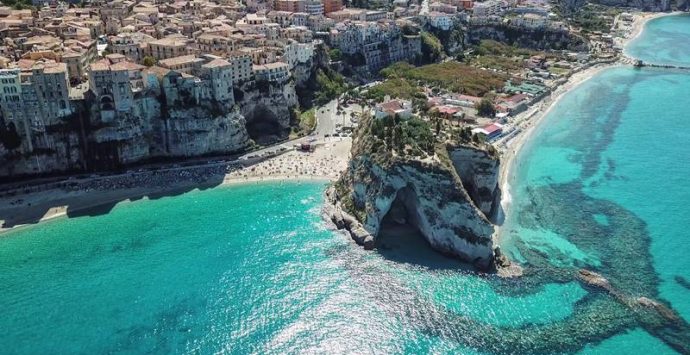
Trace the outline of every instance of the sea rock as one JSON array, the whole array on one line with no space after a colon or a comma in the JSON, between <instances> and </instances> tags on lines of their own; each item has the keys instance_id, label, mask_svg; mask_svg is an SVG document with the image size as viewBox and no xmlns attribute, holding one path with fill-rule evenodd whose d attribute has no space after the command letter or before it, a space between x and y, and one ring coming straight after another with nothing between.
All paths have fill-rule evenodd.
<instances>
[{"instance_id":1,"label":"sea rock","mask_svg":"<svg viewBox=\"0 0 690 355\"><path fill-rule=\"evenodd\" d=\"M420 158L412 156L380 156L376 146L365 136L366 129L362 128L374 123L370 119L361 121L357 136L353 141L352 158L347 169L335 184L330 203L339 205L343 210L343 218L358 244L362 244L367 235L371 235L374 244L381 231L384 220L407 225L418 230L432 248L444 254L453 256L484 269L493 268L494 254L493 234L495 229L488 217L497 202L496 197L500 192L497 185L499 164L497 156L481 150L480 146L458 145L447 145L442 151L452 158ZM468 190L461 177L467 182ZM348 216L354 218L350 222Z\"/></svg>"},{"instance_id":2,"label":"sea rock","mask_svg":"<svg viewBox=\"0 0 690 355\"><path fill-rule=\"evenodd\" d=\"M580 269L577 274L577 278L589 285L611 292L613 289L610 283L606 278L599 274L595 272L588 270L584 269Z\"/></svg>"},{"instance_id":3,"label":"sea rock","mask_svg":"<svg viewBox=\"0 0 690 355\"><path fill-rule=\"evenodd\" d=\"M359 245L364 245L365 240L369 237L371 237L370 233L366 231L363 227L359 226L358 226L350 230L350 232L352 237Z\"/></svg>"},{"instance_id":4,"label":"sea rock","mask_svg":"<svg viewBox=\"0 0 690 355\"><path fill-rule=\"evenodd\" d=\"M453 149L449 150L449 155L456 171L460 178L465 189L474 203L488 218L492 218L497 210L500 206L501 192L498 185L499 179L499 160L495 158L487 151L476 147L465 146L458 149Z\"/></svg>"},{"instance_id":5,"label":"sea rock","mask_svg":"<svg viewBox=\"0 0 690 355\"><path fill-rule=\"evenodd\" d=\"M330 218L331 220L335 225L337 229L342 229L346 227L341 210L337 208L333 208L333 210L331 213Z\"/></svg>"},{"instance_id":6,"label":"sea rock","mask_svg":"<svg viewBox=\"0 0 690 355\"><path fill-rule=\"evenodd\" d=\"M488 267L493 259L493 226L482 212L473 203L459 179L455 178L451 171L423 165L413 162L400 162L385 168L362 156L353 159L352 166L345 178L352 187L351 191L355 206L362 206L366 217L363 221L364 226L375 235L379 233L383 220L394 205L401 206L407 213L406 221L412 227L417 228L433 248L472 263L476 263L481 267Z\"/></svg>"},{"instance_id":7,"label":"sea rock","mask_svg":"<svg viewBox=\"0 0 690 355\"><path fill-rule=\"evenodd\" d=\"M365 237L362 243L363 246L365 250L373 250L375 246L375 240L373 236L369 235Z\"/></svg>"},{"instance_id":8,"label":"sea rock","mask_svg":"<svg viewBox=\"0 0 690 355\"><path fill-rule=\"evenodd\" d=\"M345 228L346 228L350 229L355 227L356 226L360 225L356 218L346 212L345 212L341 210L342 220Z\"/></svg>"}]
</instances>

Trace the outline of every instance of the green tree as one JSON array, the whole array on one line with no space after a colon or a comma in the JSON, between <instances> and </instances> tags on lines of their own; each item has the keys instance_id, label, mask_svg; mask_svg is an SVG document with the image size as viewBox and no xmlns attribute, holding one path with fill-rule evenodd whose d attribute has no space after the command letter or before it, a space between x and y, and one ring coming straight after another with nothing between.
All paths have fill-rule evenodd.
<instances>
[{"instance_id":1,"label":"green tree","mask_svg":"<svg viewBox=\"0 0 690 355\"><path fill-rule=\"evenodd\" d=\"M143 65L150 67L156 64L156 60L154 57L150 56L145 56L142 61Z\"/></svg>"},{"instance_id":2,"label":"green tree","mask_svg":"<svg viewBox=\"0 0 690 355\"><path fill-rule=\"evenodd\" d=\"M489 100L485 98L483 98L477 105L476 107L478 111L478 115L482 117L494 117L496 112L496 110L493 103Z\"/></svg>"},{"instance_id":3,"label":"green tree","mask_svg":"<svg viewBox=\"0 0 690 355\"><path fill-rule=\"evenodd\" d=\"M422 61L425 63L433 63L438 61L441 59L443 52L443 46L438 38L429 32L421 32L421 43Z\"/></svg>"},{"instance_id":4,"label":"green tree","mask_svg":"<svg viewBox=\"0 0 690 355\"><path fill-rule=\"evenodd\" d=\"M318 93L316 97L316 102L323 104L337 97L348 89L343 76L331 70L324 71L320 69L317 73L316 80L318 87Z\"/></svg>"},{"instance_id":5,"label":"green tree","mask_svg":"<svg viewBox=\"0 0 690 355\"><path fill-rule=\"evenodd\" d=\"M343 56L342 57L342 52L341 50L337 48L334 48L329 51L329 56L332 61L338 61L342 60Z\"/></svg>"},{"instance_id":6,"label":"green tree","mask_svg":"<svg viewBox=\"0 0 690 355\"><path fill-rule=\"evenodd\" d=\"M402 154L404 150L405 146L405 139L404 132L401 125L397 125L394 129L393 140L395 147L396 151L400 154Z\"/></svg>"}]
</instances>

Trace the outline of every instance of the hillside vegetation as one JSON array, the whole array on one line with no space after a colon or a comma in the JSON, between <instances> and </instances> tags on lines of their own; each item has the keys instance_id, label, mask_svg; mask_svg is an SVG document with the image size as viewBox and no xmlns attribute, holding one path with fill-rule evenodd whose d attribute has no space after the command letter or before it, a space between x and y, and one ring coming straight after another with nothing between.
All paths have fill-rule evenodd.
<instances>
[{"instance_id":1,"label":"hillside vegetation","mask_svg":"<svg viewBox=\"0 0 690 355\"><path fill-rule=\"evenodd\" d=\"M382 70L381 75L388 79L402 79L414 82L409 85L422 84L437 87L444 90L476 96L482 96L492 90L502 88L508 78L506 75L487 70L483 70L466 64L455 61L449 61L447 62L416 67L404 62L396 63Z\"/></svg>"}]
</instances>

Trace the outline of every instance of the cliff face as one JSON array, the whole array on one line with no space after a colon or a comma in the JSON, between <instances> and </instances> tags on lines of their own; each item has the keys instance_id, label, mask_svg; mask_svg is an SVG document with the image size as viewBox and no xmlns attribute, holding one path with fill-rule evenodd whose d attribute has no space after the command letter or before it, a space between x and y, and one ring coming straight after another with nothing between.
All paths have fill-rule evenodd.
<instances>
[{"instance_id":1,"label":"cliff face","mask_svg":"<svg viewBox=\"0 0 690 355\"><path fill-rule=\"evenodd\" d=\"M35 149L33 154L23 154L17 150L9 150L0 144L0 176L29 175L43 170L58 171L77 169L83 168L82 153L80 149L79 137L76 133L70 132L56 132L42 136L41 145Z\"/></svg>"},{"instance_id":2,"label":"cliff face","mask_svg":"<svg viewBox=\"0 0 690 355\"><path fill-rule=\"evenodd\" d=\"M288 82L283 85L265 83L255 83L250 86L245 86L240 89L241 93L240 95L241 99L237 99L240 109L240 113L245 117L247 130L250 137L255 140L264 143L272 142L287 138L290 129L291 113L292 109L298 105L298 99L293 82Z\"/></svg>"},{"instance_id":3,"label":"cliff face","mask_svg":"<svg viewBox=\"0 0 690 355\"><path fill-rule=\"evenodd\" d=\"M497 210L500 206L501 192L498 184L499 180L499 170L500 162L484 150L469 146L466 146L449 150L449 156L457 173L461 179L463 185L473 202L482 212L488 219L493 219L496 214Z\"/></svg>"},{"instance_id":4,"label":"cliff face","mask_svg":"<svg viewBox=\"0 0 690 355\"><path fill-rule=\"evenodd\" d=\"M499 162L497 158L479 148L465 145L456 145L437 147L437 155L418 157L388 155L382 158L380 153L373 150L377 143L369 144L371 138L361 131L353 142L352 160L347 170L327 193L326 214L338 228L347 229L355 241L369 249L374 248L383 228L389 223L401 224L416 229L435 250L474 264L479 268L486 269L493 266L494 254L493 236L494 227L489 219L497 204L500 193L497 185Z\"/></svg>"},{"instance_id":5,"label":"cliff face","mask_svg":"<svg viewBox=\"0 0 690 355\"><path fill-rule=\"evenodd\" d=\"M152 93L144 93L134 99L132 108L129 112L100 111L98 103L88 98L79 104L78 113L66 118L59 124L32 131L31 152L25 149L25 141L19 148L9 149L0 144L0 178L34 175L71 171L91 171L112 169L147 160L171 157L191 157L209 154L225 154L241 151L252 145L252 139L267 142L285 138L289 132L292 109L298 104L293 82L289 81L281 84L248 84L236 91L236 104L220 102L206 102L168 106L165 99Z\"/></svg>"},{"instance_id":6,"label":"cliff face","mask_svg":"<svg viewBox=\"0 0 690 355\"><path fill-rule=\"evenodd\" d=\"M548 29L537 29L533 30L501 24L494 25L472 25L466 38L471 43L477 44L482 40L488 39L506 43L512 45L540 50L551 49L557 50L588 51L588 46L587 41L583 38L573 34L566 30Z\"/></svg>"},{"instance_id":7,"label":"cliff face","mask_svg":"<svg viewBox=\"0 0 690 355\"><path fill-rule=\"evenodd\" d=\"M167 140L168 154L172 156L181 156L188 157L214 153L236 152L249 146L249 137L246 127L245 118L237 110L215 116L209 116L206 111L197 107L184 110L172 110L167 121Z\"/></svg>"}]
</instances>

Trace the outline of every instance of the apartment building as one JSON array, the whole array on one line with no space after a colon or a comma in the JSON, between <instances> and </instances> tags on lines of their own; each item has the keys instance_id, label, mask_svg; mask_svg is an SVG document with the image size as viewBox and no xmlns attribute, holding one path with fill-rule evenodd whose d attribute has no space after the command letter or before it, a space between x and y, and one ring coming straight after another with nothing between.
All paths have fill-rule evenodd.
<instances>
[{"instance_id":1,"label":"apartment building","mask_svg":"<svg viewBox=\"0 0 690 355\"><path fill-rule=\"evenodd\" d=\"M288 63L276 62L262 65L254 65L253 70L256 80L262 80L264 81L281 83L289 79L290 75Z\"/></svg>"}]
</instances>

